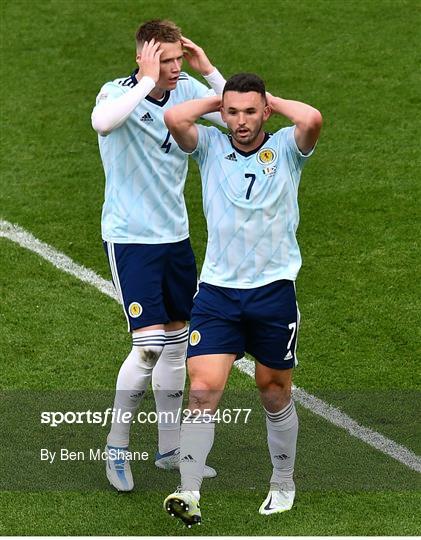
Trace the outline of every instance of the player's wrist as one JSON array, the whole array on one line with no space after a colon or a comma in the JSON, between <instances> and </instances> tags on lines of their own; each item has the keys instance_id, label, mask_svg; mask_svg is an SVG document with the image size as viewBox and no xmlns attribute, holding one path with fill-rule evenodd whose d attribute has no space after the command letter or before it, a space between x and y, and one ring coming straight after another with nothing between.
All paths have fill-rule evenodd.
<instances>
[{"instance_id":1,"label":"player's wrist","mask_svg":"<svg viewBox=\"0 0 421 540\"><path fill-rule=\"evenodd\" d=\"M216 68L210 63L204 68L202 68L200 72L203 77L206 78L213 75L212 74L216 71Z\"/></svg>"},{"instance_id":2,"label":"player's wrist","mask_svg":"<svg viewBox=\"0 0 421 540\"><path fill-rule=\"evenodd\" d=\"M140 80L145 82L142 84L146 84L150 85L152 82L154 86L155 86L159 77L157 78L150 74L142 74Z\"/></svg>"},{"instance_id":3,"label":"player's wrist","mask_svg":"<svg viewBox=\"0 0 421 540\"><path fill-rule=\"evenodd\" d=\"M217 112L220 110L221 102L221 97L220 95L216 95L209 98L205 98L209 100L208 101L210 108L211 109L207 112Z\"/></svg>"},{"instance_id":4,"label":"player's wrist","mask_svg":"<svg viewBox=\"0 0 421 540\"><path fill-rule=\"evenodd\" d=\"M212 70L210 74L206 75L203 75L203 76L207 82L215 91L217 93L221 94L226 82L224 78L217 68L213 66L212 65Z\"/></svg>"}]
</instances>

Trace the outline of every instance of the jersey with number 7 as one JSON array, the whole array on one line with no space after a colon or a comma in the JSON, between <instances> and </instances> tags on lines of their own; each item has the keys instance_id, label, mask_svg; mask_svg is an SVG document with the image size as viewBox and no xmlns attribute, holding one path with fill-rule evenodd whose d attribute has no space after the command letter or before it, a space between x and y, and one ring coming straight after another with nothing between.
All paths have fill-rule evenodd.
<instances>
[{"instance_id":1,"label":"jersey with number 7","mask_svg":"<svg viewBox=\"0 0 421 540\"><path fill-rule=\"evenodd\" d=\"M208 231L208 240L205 259L200 280L218 286L245 289L259 287L282 279L295 280L301 265L301 258L296 236L299 219L299 213L297 196L301 172L305 162L312 152L304 156L297 147L294 136L294 126L282 129L273 134L266 134L262 146L250 152L242 152L233 146L231 138L215 127L198 126L198 144L192 155L199 165L202 180L203 202Z\"/></svg>"}]
</instances>

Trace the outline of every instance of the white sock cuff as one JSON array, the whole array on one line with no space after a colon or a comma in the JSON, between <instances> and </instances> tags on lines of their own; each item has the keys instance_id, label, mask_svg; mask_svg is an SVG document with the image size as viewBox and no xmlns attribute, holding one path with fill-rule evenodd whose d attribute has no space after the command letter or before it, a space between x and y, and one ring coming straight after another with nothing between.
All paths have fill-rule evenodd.
<instances>
[{"instance_id":1,"label":"white sock cuff","mask_svg":"<svg viewBox=\"0 0 421 540\"><path fill-rule=\"evenodd\" d=\"M188 336L188 329L187 325L181 329L173 331L169 331L165 332L165 339L166 337L165 344L168 345L173 345L181 343L187 342Z\"/></svg>"},{"instance_id":2,"label":"white sock cuff","mask_svg":"<svg viewBox=\"0 0 421 540\"><path fill-rule=\"evenodd\" d=\"M132 333L132 340L133 346L138 347L146 347L150 346L157 347L164 347L165 343L165 330L149 330L145 331Z\"/></svg>"},{"instance_id":3,"label":"white sock cuff","mask_svg":"<svg viewBox=\"0 0 421 540\"><path fill-rule=\"evenodd\" d=\"M276 426L284 425L290 422L296 415L295 405L293 400L291 399L287 406L277 412L270 412L265 409L266 416L268 421L273 425L278 425Z\"/></svg>"},{"instance_id":4,"label":"white sock cuff","mask_svg":"<svg viewBox=\"0 0 421 540\"><path fill-rule=\"evenodd\" d=\"M215 424L214 415L208 413L202 412L199 414L196 412L190 412L185 412L182 423L182 427L199 426L204 426L209 425L214 426Z\"/></svg>"}]
</instances>

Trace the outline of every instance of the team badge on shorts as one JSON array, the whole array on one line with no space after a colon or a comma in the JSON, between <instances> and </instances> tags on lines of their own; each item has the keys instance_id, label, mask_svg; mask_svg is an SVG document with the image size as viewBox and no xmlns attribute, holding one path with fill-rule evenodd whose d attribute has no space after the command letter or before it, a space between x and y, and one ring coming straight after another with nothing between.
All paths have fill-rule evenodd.
<instances>
[{"instance_id":1,"label":"team badge on shorts","mask_svg":"<svg viewBox=\"0 0 421 540\"><path fill-rule=\"evenodd\" d=\"M128 310L129 314L132 318L136 318L140 317L143 311L143 309L140 303L136 302L132 302L129 306Z\"/></svg>"},{"instance_id":2,"label":"team badge on shorts","mask_svg":"<svg viewBox=\"0 0 421 540\"><path fill-rule=\"evenodd\" d=\"M201 335L199 331L195 330L190 334L189 342L191 346L195 346L196 345L200 342L201 338Z\"/></svg>"},{"instance_id":3,"label":"team badge on shorts","mask_svg":"<svg viewBox=\"0 0 421 540\"><path fill-rule=\"evenodd\" d=\"M273 149L267 148L263 148L257 155L257 160L260 164L264 165L268 165L272 163L276 160L277 155L275 151Z\"/></svg>"}]
</instances>

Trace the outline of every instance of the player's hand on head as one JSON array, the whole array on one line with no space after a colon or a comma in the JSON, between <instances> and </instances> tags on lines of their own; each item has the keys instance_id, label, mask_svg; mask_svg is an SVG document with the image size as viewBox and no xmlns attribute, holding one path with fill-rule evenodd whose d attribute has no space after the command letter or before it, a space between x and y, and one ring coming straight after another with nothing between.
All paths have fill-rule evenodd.
<instances>
[{"instance_id":1,"label":"player's hand on head","mask_svg":"<svg viewBox=\"0 0 421 540\"><path fill-rule=\"evenodd\" d=\"M204 75L208 75L214 71L214 67L209 60L205 53L203 49L197 45L192 41L184 36L181 37L181 42L183 49L183 55L186 60L192 69Z\"/></svg>"},{"instance_id":2,"label":"player's hand on head","mask_svg":"<svg viewBox=\"0 0 421 540\"><path fill-rule=\"evenodd\" d=\"M271 106L271 104L273 100L273 95L271 93L267 92L266 93L266 98L267 104L270 108Z\"/></svg>"},{"instance_id":3,"label":"player's hand on head","mask_svg":"<svg viewBox=\"0 0 421 540\"><path fill-rule=\"evenodd\" d=\"M160 42L153 40L144 43L142 50L140 54L137 58L137 62L142 76L149 76L156 82L158 81L160 72L160 58L162 51L160 48Z\"/></svg>"}]
</instances>

